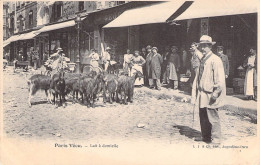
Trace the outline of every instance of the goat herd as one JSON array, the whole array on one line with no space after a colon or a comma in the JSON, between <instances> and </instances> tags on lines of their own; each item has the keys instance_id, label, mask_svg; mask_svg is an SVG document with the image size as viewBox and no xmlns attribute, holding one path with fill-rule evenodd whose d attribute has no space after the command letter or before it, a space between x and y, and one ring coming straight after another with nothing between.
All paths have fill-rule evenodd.
<instances>
[{"instance_id":1,"label":"goat herd","mask_svg":"<svg viewBox=\"0 0 260 165\"><path fill-rule=\"evenodd\" d=\"M41 90L45 90L48 102L54 104L57 108L59 105L58 98L61 106L66 107L66 101L65 96L73 93L73 104L77 100L79 100L78 94L82 95L81 96L81 100L82 104L86 103L88 107L94 107L94 102L99 99L99 95L103 92L103 102L106 103L107 99L107 92L109 96L109 102L118 101L116 102L127 104L127 102L133 102L134 87L134 83L137 78L143 78L142 72L136 71L132 76L128 76L125 72L123 72L116 74L109 73L102 71L97 72L92 70L89 74L66 73L62 72L49 76L38 74L31 76L28 81L29 90L29 94L28 103L31 108L31 98L37 91Z\"/></svg>"}]
</instances>

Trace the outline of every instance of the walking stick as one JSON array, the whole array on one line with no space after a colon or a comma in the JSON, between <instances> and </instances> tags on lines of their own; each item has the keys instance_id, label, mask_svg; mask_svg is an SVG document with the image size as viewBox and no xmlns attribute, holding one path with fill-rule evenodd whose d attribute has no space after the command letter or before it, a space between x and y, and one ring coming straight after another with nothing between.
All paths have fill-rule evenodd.
<instances>
[{"instance_id":1,"label":"walking stick","mask_svg":"<svg viewBox=\"0 0 260 165\"><path fill-rule=\"evenodd\" d=\"M193 106L193 115L192 124L192 128L193 130L194 122L194 117L196 105L195 103Z\"/></svg>"}]
</instances>

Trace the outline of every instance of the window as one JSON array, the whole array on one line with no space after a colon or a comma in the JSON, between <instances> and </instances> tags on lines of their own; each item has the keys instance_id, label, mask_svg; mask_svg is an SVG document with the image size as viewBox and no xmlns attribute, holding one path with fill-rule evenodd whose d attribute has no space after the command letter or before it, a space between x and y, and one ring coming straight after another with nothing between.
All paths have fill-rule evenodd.
<instances>
[{"instance_id":1,"label":"window","mask_svg":"<svg viewBox=\"0 0 260 165\"><path fill-rule=\"evenodd\" d=\"M79 11L85 10L84 9L84 1L80 1L78 5L79 5Z\"/></svg>"},{"instance_id":2,"label":"window","mask_svg":"<svg viewBox=\"0 0 260 165\"><path fill-rule=\"evenodd\" d=\"M12 16L10 23L10 31L12 35L14 32L14 18Z\"/></svg>"},{"instance_id":3,"label":"window","mask_svg":"<svg viewBox=\"0 0 260 165\"><path fill-rule=\"evenodd\" d=\"M30 29L33 25L33 13L32 9L29 13L29 27Z\"/></svg>"},{"instance_id":4,"label":"window","mask_svg":"<svg viewBox=\"0 0 260 165\"><path fill-rule=\"evenodd\" d=\"M21 14L18 18L17 22L17 26L19 30L20 31L18 32L23 31L24 27L24 19L22 15Z\"/></svg>"},{"instance_id":5,"label":"window","mask_svg":"<svg viewBox=\"0 0 260 165\"><path fill-rule=\"evenodd\" d=\"M62 17L62 14L63 6L62 2L61 2L57 4L56 7L56 18L58 18Z\"/></svg>"}]
</instances>

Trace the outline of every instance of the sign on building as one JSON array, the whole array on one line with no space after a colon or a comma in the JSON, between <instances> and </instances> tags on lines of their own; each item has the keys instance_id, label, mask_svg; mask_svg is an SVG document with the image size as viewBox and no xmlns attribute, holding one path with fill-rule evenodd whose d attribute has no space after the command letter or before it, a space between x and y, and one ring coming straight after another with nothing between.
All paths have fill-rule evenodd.
<instances>
[{"instance_id":1,"label":"sign on building","mask_svg":"<svg viewBox=\"0 0 260 165\"><path fill-rule=\"evenodd\" d=\"M201 36L204 35L208 35L209 29L209 19L207 18L203 19L201 19Z\"/></svg>"}]
</instances>

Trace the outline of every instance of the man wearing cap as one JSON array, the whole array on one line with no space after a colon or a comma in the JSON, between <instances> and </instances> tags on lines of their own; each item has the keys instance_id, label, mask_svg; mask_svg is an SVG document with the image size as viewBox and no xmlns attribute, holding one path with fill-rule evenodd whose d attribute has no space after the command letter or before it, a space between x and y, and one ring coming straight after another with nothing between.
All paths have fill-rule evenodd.
<instances>
[{"instance_id":1,"label":"man wearing cap","mask_svg":"<svg viewBox=\"0 0 260 165\"><path fill-rule=\"evenodd\" d=\"M228 78L229 74L229 63L228 56L224 54L223 55L223 51L224 47L222 46L217 46L217 53L218 55L221 59L223 63L225 75L225 78Z\"/></svg>"},{"instance_id":2,"label":"man wearing cap","mask_svg":"<svg viewBox=\"0 0 260 165\"><path fill-rule=\"evenodd\" d=\"M202 51L203 55L200 65L199 69L199 73L194 80L197 81L196 88L196 103L198 104L202 138L203 141L208 143L212 142L218 144L220 143L221 138L221 134L220 121L218 113L218 108L223 105L223 97L225 96L226 92L225 80L224 69L223 64L220 58L211 51L212 47L216 42L212 42L212 38L204 34L200 39L199 45ZM199 139L194 139L197 140Z\"/></svg>"},{"instance_id":3,"label":"man wearing cap","mask_svg":"<svg viewBox=\"0 0 260 165\"><path fill-rule=\"evenodd\" d=\"M180 58L178 54L177 55L177 50L178 50L177 46L172 46L171 49L172 52L171 53L169 56L169 61L168 59L170 73L169 74L169 78L170 82L168 86L170 88L177 90L178 88L178 74L180 66Z\"/></svg>"},{"instance_id":4,"label":"man wearing cap","mask_svg":"<svg viewBox=\"0 0 260 165\"><path fill-rule=\"evenodd\" d=\"M105 52L104 53L102 60L103 60L104 66L104 70L107 71L107 69L110 63L110 57L111 59L110 52L111 48L109 47L107 47Z\"/></svg>"},{"instance_id":5,"label":"man wearing cap","mask_svg":"<svg viewBox=\"0 0 260 165\"><path fill-rule=\"evenodd\" d=\"M153 47L152 50L153 54L151 60L151 77L153 82L155 79L156 85L157 90L161 90L160 78L161 76L161 66L163 62L163 60L162 56L158 53L156 52L158 51L157 47Z\"/></svg>"},{"instance_id":6,"label":"man wearing cap","mask_svg":"<svg viewBox=\"0 0 260 165\"><path fill-rule=\"evenodd\" d=\"M153 88L153 82L152 75L151 66L151 62L153 54L151 50L152 47L149 45L146 47L147 52L146 61L146 74L145 72L146 76L144 76L148 79L149 87L152 88Z\"/></svg>"},{"instance_id":7,"label":"man wearing cap","mask_svg":"<svg viewBox=\"0 0 260 165\"><path fill-rule=\"evenodd\" d=\"M165 52L164 52L162 57L163 57L162 72L162 76L163 84L168 84L169 82L169 77L168 68L167 70L168 63L170 52L170 46L166 46L165 48Z\"/></svg>"}]
</instances>

